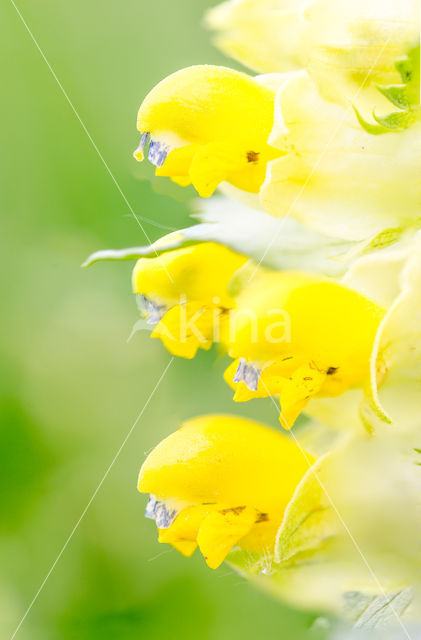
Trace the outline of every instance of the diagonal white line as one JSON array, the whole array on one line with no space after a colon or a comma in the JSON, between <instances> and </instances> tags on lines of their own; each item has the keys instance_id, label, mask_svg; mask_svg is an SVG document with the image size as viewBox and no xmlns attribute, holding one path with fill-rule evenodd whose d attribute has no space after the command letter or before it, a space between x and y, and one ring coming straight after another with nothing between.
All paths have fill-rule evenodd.
<instances>
[{"instance_id":1,"label":"diagonal white line","mask_svg":"<svg viewBox=\"0 0 421 640\"><path fill-rule=\"evenodd\" d=\"M151 246L152 243L147 233L124 193L106 161L100 151L83 121L48 60L46 56L41 48L19 9L13 0L10 1L33 42L47 66L52 75L59 87L66 100L92 145L115 185L127 206L142 231L148 242ZM171 282L174 282L163 263L161 263ZM154 254L158 257L156 249ZM148 218L146 221L151 222Z\"/></svg>"},{"instance_id":2,"label":"diagonal white line","mask_svg":"<svg viewBox=\"0 0 421 640\"><path fill-rule=\"evenodd\" d=\"M295 206L305 191L307 186L326 154L331 144L341 128L353 106L353 104L360 94L364 87L370 75L375 68L382 55L392 38L394 32L392 32L381 48L373 63L355 94L350 101L350 104L344 109L344 113L315 163L306 179L294 200L288 209L286 214L282 219L276 232L269 242L266 249L249 278L248 283L252 280L265 257L270 249L277 240L285 222L290 216Z\"/></svg>"},{"instance_id":3,"label":"diagonal white line","mask_svg":"<svg viewBox=\"0 0 421 640\"><path fill-rule=\"evenodd\" d=\"M138 214L136 214L136 218L145 222L159 229L170 231L178 231L177 227L170 226L156 221L151 218L145 216L141 216ZM130 214L124 214L123 218L124 217L130 217Z\"/></svg>"},{"instance_id":4,"label":"diagonal white line","mask_svg":"<svg viewBox=\"0 0 421 640\"><path fill-rule=\"evenodd\" d=\"M387 600L391 594L387 594L377 576L363 552L360 546L349 528L340 512L314 468L305 451L298 440L290 426L286 421L281 414L281 421L292 437L293 438L315 478L330 503L345 531L359 555L380 592ZM410 635L400 616L390 600L385 606L388 606L397 620L408 640L412 640ZM274 398L270 393L264 381L260 378L262 384L275 407L278 415L280 412L280 408Z\"/></svg>"},{"instance_id":5,"label":"diagonal white line","mask_svg":"<svg viewBox=\"0 0 421 640\"><path fill-rule=\"evenodd\" d=\"M167 372L174 360L174 357L169 361L142 409L136 419L126 436L90 499L72 530L55 560L46 575L19 623L10 640L14 640L15 637L39 596L49 578L66 549L76 531L106 479L119 456L151 401Z\"/></svg>"}]
</instances>

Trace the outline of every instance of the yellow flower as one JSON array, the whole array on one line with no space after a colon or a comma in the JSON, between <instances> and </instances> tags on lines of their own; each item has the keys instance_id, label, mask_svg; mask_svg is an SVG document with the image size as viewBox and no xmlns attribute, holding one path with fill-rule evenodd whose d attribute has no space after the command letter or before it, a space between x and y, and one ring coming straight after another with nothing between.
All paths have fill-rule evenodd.
<instances>
[{"instance_id":1,"label":"yellow flower","mask_svg":"<svg viewBox=\"0 0 421 640\"><path fill-rule=\"evenodd\" d=\"M218 341L234 302L228 292L228 285L234 273L245 263L247 259L221 245L208 242L168 252L156 257L140 259L135 266L132 279L134 292L140 296L141 307L150 325L156 325L152 333L152 337L161 339L166 348L175 355L187 358L193 358L199 348L209 349L214 341Z\"/></svg>"},{"instance_id":2,"label":"yellow flower","mask_svg":"<svg viewBox=\"0 0 421 640\"><path fill-rule=\"evenodd\" d=\"M421 156L420 147L421 125L417 121L404 131L396 130L385 135L371 135L361 126L353 110L325 100L307 72L291 72L277 94L274 126L269 141L271 145L282 150L285 154L268 165L267 176L260 192L260 202L263 209L275 217L290 215L305 226L324 234L356 241L370 240L386 229L400 229L419 225L419 204L421 200Z\"/></svg>"},{"instance_id":3,"label":"yellow flower","mask_svg":"<svg viewBox=\"0 0 421 640\"><path fill-rule=\"evenodd\" d=\"M377 331L386 310L359 293L329 279L298 272L276 272L260 268L236 299L236 310L230 322L229 355L237 360L226 371L225 378L236 392L234 398L237 402L257 397L280 396L282 424L287 428L291 427L298 416L312 397L336 396L353 387L360 387L369 382L370 358Z\"/></svg>"},{"instance_id":4,"label":"yellow flower","mask_svg":"<svg viewBox=\"0 0 421 640\"><path fill-rule=\"evenodd\" d=\"M138 127L144 134L134 156L141 161L150 139L148 158L157 165L157 175L169 176L180 185L193 184L201 196L209 197L220 183L225 182L225 190L255 208L260 207L274 217L293 217L306 227L330 236L356 241L370 240L387 229L400 230L419 223L419 204L421 196L420 168L421 164L420 144L421 124L410 118L404 131L392 128L387 135L373 135L364 129L352 108L326 100L307 71L294 71L255 78L223 67L197 66L182 70L165 79L147 97L139 110ZM390 111L390 102L376 89L377 93Z\"/></svg>"},{"instance_id":5,"label":"yellow flower","mask_svg":"<svg viewBox=\"0 0 421 640\"><path fill-rule=\"evenodd\" d=\"M198 545L210 568L216 569L235 545L252 552L273 551L277 531L282 521L285 509L291 499L298 484L314 460L285 436L256 422L232 416L215 415L192 419L158 445L147 458L140 472L138 487L141 492L152 494L145 515L156 520L159 531L159 542L170 544L186 556L190 556Z\"/></svg>"},{"instance_id":6,"label":"yellow flower","mask_svg":"<svg viewBox=\"0 0 421 640\"><path fill-rule=\"evenodd\" d=\"M400 82L395 66L396 59L406 54L410 45L419 39L419 0L325 0L229 0L210 10L207 15L207 24L216 31L216 44L226 53L256 71L262 73L272 73L300 67L311 71L323 92L331 98L345 102L354 100L376 83L393 84Z\"/></svg>"},{"instance_id":7,"label":"yellow flower","mask_svg":"<svg viewBox=\"0 0 421 640\"><path fill-rule=\"evenodd\" d=\"M143 161L145 148L150 142L148 159L157 166L156 175L168 176L182 186L193 185L201 196L209 197L221 182L226 181L247 192L257 193L264 180L268 161L283 154L268 145L268 138L273 125L275 93L246 74L222 67L204 65L186 68L171 75L158 84L143 101L138 114L137 126L142 135L140 144L134 155L137 160Z\"/></svg>"},{"instance_id":8,"label":"yellow flower","mask_svg":"<svg viewBox=\"0 0 421 640\"><path fill-rule=\"evenodd\" d=\"M307 60L306 56L309 45L309 26L305 19L304 9L309 0L232 0L228 0L208 10L205 16L206 25L215 31L214 43L226 54L259 73L273 73L303 67Z\"/></svg>"}]
</instances>

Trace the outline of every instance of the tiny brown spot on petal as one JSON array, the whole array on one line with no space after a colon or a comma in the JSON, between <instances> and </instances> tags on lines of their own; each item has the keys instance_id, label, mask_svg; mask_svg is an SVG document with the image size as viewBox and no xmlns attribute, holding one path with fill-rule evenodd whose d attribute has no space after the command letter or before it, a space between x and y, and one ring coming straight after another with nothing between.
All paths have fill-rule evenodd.
<instances>
[{"instance_id":1,"label":"tiny brown spot on petal","mask_svg":"<svg viewBox=\"0 0 421 640\"><path fill-rule=\"evenodd\" d=\"M265 522L269 521L269 515L266 513L259 513L255 522L258 523Z\"/></svg>"},{"instance_id":2,"label":"tiny brown spot on petal","mask_svg":"<svg viewBox=\"0 0 421 640\"><path fill-rule=\"evenodd\" d=\"M247 155L247 161L250 163L257 163L260 155L258 152L250 151L248 151L246 155Z\"/></svg>"},{"instance_id":3,"label":"tiny brown spot on petal","mask_svg":"<svg viewBox=\"0 0 421 640\"><path fill-rule=\"evenodd\" d=\"M331 375L335 374L338 370L338 367L329 367L326 372L327 375Z\"/></svg>"},{"instance_id":4,"label":"tiny brown spot on petal","mask_svg":"<svg viewBox=\"0 0 421 640\"><path fill-rule=\"evenodd\" d=\"M239 507L230 508L221 510L220 513L223 515L225 515L229 513L235 513L233 514L238 515L247 507L245 506L237 506Z\"/></svg>"}]
</instances>

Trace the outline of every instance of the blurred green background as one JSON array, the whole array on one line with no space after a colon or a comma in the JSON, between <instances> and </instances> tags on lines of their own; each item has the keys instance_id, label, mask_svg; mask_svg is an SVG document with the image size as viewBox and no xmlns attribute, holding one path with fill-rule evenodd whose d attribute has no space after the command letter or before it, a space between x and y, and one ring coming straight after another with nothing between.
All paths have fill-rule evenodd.
<instances>
[{"instance_id":1,"label":"blurred green background","mask_svg":"<svg viewBox=\"0 0 421 640\"><path fill-rule=\"evenodd\" d=\"M160 343L142 332L126 342L138 313L130 288L131 263L103 264L84 271L79 266L92 250L146 244L147 240L10 1L4 0L0 10L3 71L1 185L3 326L1 335L0 526L0 638L10 638L116 454L170 359ZM146 499L136 492L136 479L146 452L187 418L205 412L243 413L277 426L277 416L269 402L235 406L221 376L225 364L212 353L202 353L192 362L175 360L130 437L16 635L20 640L178 638L227 639L265 637L302 639L315 616L291 610L255 590L226 566L212 573L198 554L188 561L157 542L154 523L143 518ZM188 224L189 202L194 194L153 177L152 167L136 163L131 155L139 140L135 125L137 108L147 91L163 77L181 67L196 63L232 64L213 48L200 20L205 9L213 3L206 0L128 0L110 1L19 0L18 8L136 214L171 228ZM165 230L143 221L145 231L153 241Z\"/></svg>"}]
</instances>

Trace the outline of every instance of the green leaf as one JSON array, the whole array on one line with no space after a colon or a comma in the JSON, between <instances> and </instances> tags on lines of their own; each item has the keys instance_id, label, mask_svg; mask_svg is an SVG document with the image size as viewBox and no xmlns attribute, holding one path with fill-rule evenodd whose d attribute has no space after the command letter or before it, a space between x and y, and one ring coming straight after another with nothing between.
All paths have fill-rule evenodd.
<instances>
[{"instance_id":1,"label":"green leaf","mask_svg":"<svg viewBox=\"0 0 421 640\"><path fill-rule=\"evenodd\" d=\"M330 538L336 534L338 522L319 475L322 468L330 454L326 454L318 460L308 471L298 486L285 512L284 519L277 535L274 558L276 563L292 562L294 557L303 552L318 549Z\"/></svg>"},{"instance_id":2,"label":"green leaf","mask_svg":"<svg viewBox=\"0 0 421 640\"><path fill-rule=\"evenodd\" d=\"M93 253L80 265L84 268L88 267L98 262L109 261L115 261L136 260L142 257L158 256L160 253L175 249L188 244L189 240L184 236L182 231L175 231L161 238L153 244L146 246L135 247L117 250L104 250Z\"/></svg>"},{"instance_id":3,"label":"green leaf","mask_svg":"<svg viewBox=\"0 0 421 640\"><path fill-rule=\"evenodd\" d=\"M238 203L234 204L222 198L214 198L213 202L206 205L206 210L194 215L198 220L199 224L168 234L149 246L137 247L127 249L99 251L91 255L81 266L86 267L101 261L135 260L147 256L154 257L161 253L200 242L217 242L269 268L282 270L291 269L310 270L333 276L344 274L353 256L352 252L360 246L354 242L329 237L305 228L291 218L277 219L264 212L255 210Z\"/></svg>"}]
</instances>

